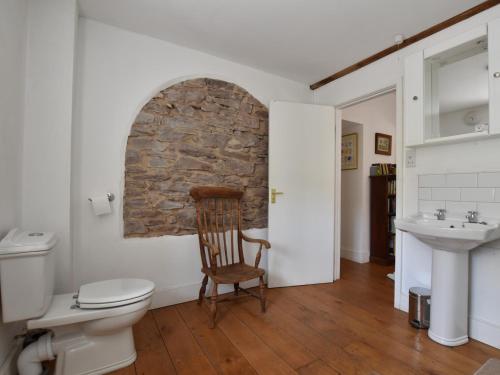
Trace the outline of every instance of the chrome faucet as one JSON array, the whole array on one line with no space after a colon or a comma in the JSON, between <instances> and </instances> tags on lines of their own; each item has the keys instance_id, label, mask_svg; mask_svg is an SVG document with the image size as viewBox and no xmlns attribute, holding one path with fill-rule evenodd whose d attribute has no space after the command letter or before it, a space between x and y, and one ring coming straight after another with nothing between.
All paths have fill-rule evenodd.
<instances>
[{"instance_id":1,"label":"chrome faucet","mask_svg":"<svg viewBox=\"0 0 500 375\"><path fill-rule=\"evenodd\" d=\"M437 220L445 220L446 218L446 214L445 216L446 210L444 209L436 209L437 212L433 215L437 217Z\"/></svg>"},{"instance_id":2,"label":"chrome faucet","mask_svg":"<svg viewBox=\"0 0 500 375\"><path fill-rule=\"evenodd\" d=\"M470 223L478 223L478 211L468 211L468 214L464 217L469 220L467 221Z\"/></svg>"}]
</instances>

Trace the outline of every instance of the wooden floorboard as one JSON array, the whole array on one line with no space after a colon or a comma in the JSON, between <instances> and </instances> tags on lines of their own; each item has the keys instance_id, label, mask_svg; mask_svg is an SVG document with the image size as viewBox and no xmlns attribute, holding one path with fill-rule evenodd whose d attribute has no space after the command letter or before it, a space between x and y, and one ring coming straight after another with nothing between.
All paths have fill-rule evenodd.
<instances>
[{"instance_id":1,"label":"wooden floorboard","mask_svg":"<svg viewBox=\"0 0 500 375\"><path fill-rule=\"evenodd\" d=\"M344 314L332 315L329 310L335 311L335 305L329 309L326 303L320 299L308 294L308 287L301 287L301 289L289 288L285 291L286 295L279 300L285 310L299 320L303 321L318 334L324 337L332 343L337 343L348 353L355 357L357 361L362 360L379 373L398 374L402 371L406 374L416 373L414 369L398 359L397 345L389 340L383 340L383 336L379 337L373 334L369 327ZM375 342L370 346L370 339ZM383 350L388 346L390 350ZM301 300L304 305L300 305ZM382 340L384 345L380 345Z\"/></svg>"},{"instance_id":2,"label":"wooden floorboard","mask_svg":"<svg viewBox=\"0 0 500 375\"><path fill-rule=\"evenodd\" d=\"M393 282L385 276L393 268L372 264L358 264L342 259L340 280L334 283L268 290L268 311L262 315L258 300L251 298L220 304L216 329L209 329L206 307L193 302L152 310L134 328L138 358L134 365L113 373L117 375L206 374L297 374L305 375L374 374L388 375L419 374L446 375L471 375L490 357L500 358L500 351L473 340L468 344L454 348L443 347L429 339L426 331L419 331L408 325L406 314L393 308Z\"/></svg>"},{"instance_id":3,"label":"wooden floorboard","mask_svg":"<svg viewBox=\"0 0 500 375\"><path fill-rule=\"evenodd\" d=\"M329 366L322 360L318 359L298 369L298 373L301 375L339 375L340 373L334 370Z\"/></svg>"},{"instance_id":4,"label":"wooden floorboard","mask_svg":"<svg viewBox=\"0 0 500 375\"><path fill-rule=\"evenodd\" d=\"M217 324L235 346L247 359L259 374L295 374L294 370L247 326L232 312L222 318Z\"/></svg>"},{"instance_id":5,"label":"wooden floorboard","mask_svg":"<svg viewBox=\"0 0 500 375\"><path fill-rule=\"evenodd\" d=\"M427 360L423 360L425 355L415 346L415 334L413 329L405 325L403 329L397 329L396 333L387 330L387 324L381 322L362 309L343 304L335 298L315 289L309 288L305 295L311 294L311 301L317 301L315 310L322 314L326 314L338 325L337 329L347 331L349 335L357 336L365 341L375 351L383 354L390 361L402 361L412 369L420 370L425 373L447 373L448 367L439 362L439 351L444 352L443 348L434 343L428 342L433 347L428 356ZM467 375L478 364L469 360L463 361L451 354L452 362L456 370ZM330 331L326 328L332 323L327 322L322 329L327 335ZM421 332L416 340L421 340ZM400 366L396 365L396 369Z\"/></svg>"},{"instance_id":6,"label":"wooden floorboard","mask_svg":"<svg viewBox=\"0 0 500 375\"><path fill-rule=\"evenodd\" d=\"M316 360L318 356L309 351L305 343L302 343L296 340L285 331L279 329L262 318L262 315L259 308L257 313L246 310L239 303L231 306L231 310L243 323L292 368L297 369L303 367ZM255 301L250 301L254 303Z\"/></svg>"},{"instance_id":7,"label":"wooden floorboard","mask_svg":"<svg viewBox=\"0 0 500 375\"><path fill-rule=\"evenodd\" d=\"M218 373L223 374L258 374L247 360L218 327L211 329L207 326L209 321L208 316L207 309L199 306L196 302L183 304L178 306L181 315L204 353Z\"/></svg>"},{"instance_id":8,"label":"wooden floorboard","mask_svg":"<svg viewBox=\"0 0 500 375\"><path fill-rule=\"evenodd\" d=\"M133 364L124 368L114 371L108 374L115 375L135 375L136 373L134 364Z\"/></svg>"},{"instance_id":9,"label":"wooden floorboard","mask_svg":"<svg viewBox=\"0 0 500 375\"><path fill-rule=\"evenodd\" d=\"M146 314L146 315L139 323L134 326L134 336L137 353L137 359L135 363L135 368L137 375L158 374L166 374L164 375L177 374L169 354L163 342L161 334L151 311Z\"/></svg>"},{"instance_id":10,"label":"wooden floorboard","mask_svg":"<svg viewBox=\"0 0 500 375\"><path fill-rule=\"evenodd\" d=\"M177 373L189 375L194 374L216 374L215 370L195 339L191 331L186 325L175 306L154 310L153 314L167 350L171 357Z\"/></svg>"},{"instance_id":11,"label":"wooden floorboard","mask_svg":"<svg viewBox=\"0 0 500 375\"><path fill-rule=\"evenodd\" d=\"M319 357L332 368L343 374L373 374L374 372L367 364L363 363L357 364L355 358L345 351L340 344L338 340L331 342L308 326L307 322L297 319L293 316L285 309L279 305L278 300L273 298L270 302L266 313L260 317L296 340L307 346L307 349ZM259 308L249 302L245 307L256 315L260 314Z\"/></svg>"}]
</instances>

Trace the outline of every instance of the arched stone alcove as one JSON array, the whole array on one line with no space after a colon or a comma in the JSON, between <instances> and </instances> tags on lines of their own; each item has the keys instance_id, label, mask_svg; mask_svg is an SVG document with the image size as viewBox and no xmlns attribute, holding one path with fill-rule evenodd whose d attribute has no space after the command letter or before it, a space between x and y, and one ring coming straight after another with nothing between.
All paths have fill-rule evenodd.
<instances>
[{"instance_id":1,"label":"arched stone alcove","mask_svg":"<svg viewBox=\"0 0 500 375\"><path fill-rule=\"evenodd\" d=\"M244 189L243 228L267 228L268 120L268 109L245 90L233 83L207 78L201 78L184 81L162 90L143 107L133 123L127 143L125 163L125 184L123 205L124 237L152 237L164 235L183 235L196 233L194 204L188 194L191 187L201 185L226 186Z\"/></svg>"}]
</instances>

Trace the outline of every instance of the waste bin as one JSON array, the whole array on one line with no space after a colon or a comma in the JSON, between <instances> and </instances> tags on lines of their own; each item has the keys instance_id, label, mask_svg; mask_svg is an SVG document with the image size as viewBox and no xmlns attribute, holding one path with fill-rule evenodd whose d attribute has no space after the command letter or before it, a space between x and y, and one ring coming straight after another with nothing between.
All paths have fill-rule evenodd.
<instances>
[{"instance_id":1,"label":"waste bin","mask_svg":"<svg viewBox=\"0 0 500 375\"><path fill-rule=\"evenodd\" d=\"M409 289L409 314L408 318L409 322L412 326L416 328L423 329L429 328L430 318L431 290L424 288L418 287L414 287Z\"/></svg>"}]
</instances>

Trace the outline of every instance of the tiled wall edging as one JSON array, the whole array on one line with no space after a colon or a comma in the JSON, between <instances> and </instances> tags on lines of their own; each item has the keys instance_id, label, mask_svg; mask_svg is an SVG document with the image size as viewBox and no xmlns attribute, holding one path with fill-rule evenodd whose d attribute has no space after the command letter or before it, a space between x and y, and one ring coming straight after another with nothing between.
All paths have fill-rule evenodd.
<instances>
[{"instance_id":1,"label":"tiled wall edging","mask_svg":"<svg viewBox=\"0 0 500 375\"><path fill-rule=\"evenodd\" d=\"M434 213L437 209L442 208L446 209L449 216L462 217L470 210L477 210L481 217L500 218L500 172L480 172L477 173L429 174L419 175L418 184L419 211L423 213Z\"/></svg>"}]
</instances>

